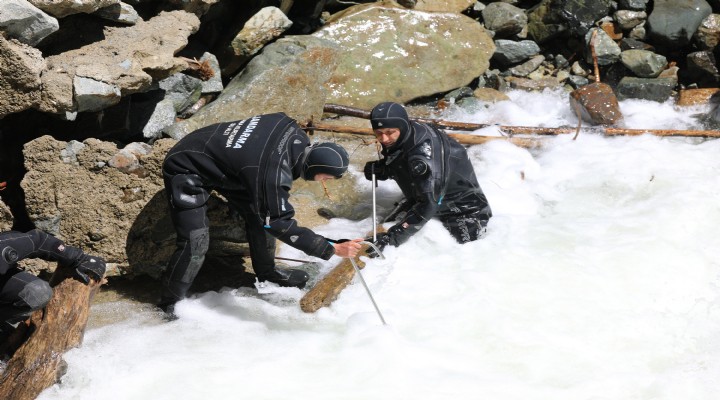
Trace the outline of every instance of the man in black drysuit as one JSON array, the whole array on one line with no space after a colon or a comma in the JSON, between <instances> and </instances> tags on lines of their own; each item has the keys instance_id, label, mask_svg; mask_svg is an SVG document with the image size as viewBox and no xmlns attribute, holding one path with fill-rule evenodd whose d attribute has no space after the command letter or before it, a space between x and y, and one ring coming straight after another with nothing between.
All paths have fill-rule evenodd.
<instances>
[{"instance_id":1,"label":"man in black drysuit","mask_svg":"<svg viewBox=\"0 0 720 400\"><path fill-rule=\"evenodd\" d=\"M280 269L275 266L275 238L310 255L327 260L334 254L343 257L354 257L360 248L359 239L352 241L332 242L309 229L298 226L288 197L294 179L321 181L339 178L347 171L349 159L345 149L333 143L322 143L310 146L309 138L296 122L282 112L255 116L244 120L217 124L202 128L185 136L168 152L163 165L165 188L169 198L172 219L177 235L177 246L162 280L163 288L159 307L172 316L175 303L185 297L202 264L209 245L209 223L206 204L211 190L215 190L228 200L229 206L240 213L244 220L253 268L259 281L270 281L282 286L303 288L308 278L307 272L297 269Z\"/></svg>"},{"instance_id":2,"label":"man in black drysuit","mask_svg":"<svg viewBox=\"0 0 720 400\"><path fill-rule=\"evenodd\" d=\"M101 258L88 255L78 248L65 245L60 239L36 229L26 233L15 231L8 231L0 233L0 338L3 332L8 333L13 329L15 324L28 318L34 311L44 308L50 300L52 293L52 289L48 283L18 266L16 262L28 258L37 258L49 261L58 261L58 267L65 268L72 268L74 276L85 284L89 284L91 279L99 282L103 278L106 268L105 261Z\"/></svg>"},{"instance_id":3,"label":"man in black drysuit","mask_svg":"<svg viewBox=\"0 0 720 400\"><path fill-rule=\"evenodd\" d=\"M364 168L365 178L372 180L373 171L377 180L394 179L405 197L400 206L405 215L385 233L379 233L375 244L381 249L388 245L399 246L417 232L433 217L438 218L459 243L465 243L476 240L483 235L492 213L487 200L478 182L465 148L460 144L436 128L410 120L404 107L398 103L387 102L376 105L371 112L371 122L376 138L382 145L382 160L368 162Z\"/></svg>"}]
</instances>

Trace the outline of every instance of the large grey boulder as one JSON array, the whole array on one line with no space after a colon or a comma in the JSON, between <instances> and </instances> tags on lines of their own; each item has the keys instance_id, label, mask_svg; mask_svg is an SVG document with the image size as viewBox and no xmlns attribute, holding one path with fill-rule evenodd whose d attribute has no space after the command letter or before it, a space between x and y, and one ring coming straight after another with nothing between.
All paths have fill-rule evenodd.
<instances>
[{"instance_id":1,"label":"large grey boulder","mask_svg":"<svg viewBox=\"0 0 720 400\"><path fill-rule=\"evenodd\" d=\"M702 50L713 50L720 42L720 14L711 14L703 20L696 33L694 39L694 43Z\"/></svg>"},{"instance_id":2,"label":"large grey boulder","mask_svg":"<svg viewBox=\"0 0 720 400\"><path fill-rule=\"evenodd\" d=\"M621 52L621 62L637 76L643 78L654 78L659 76L660 74L668 65L666 57L648 50L636 49L632 49Z\"/></svg>"},{"instance_id":3,"label":"large grey boulder","mask_svg":"<svg viewBox=\"0 0 720 400\"><path fill-rule=\"evenodd\" d=\"M650 14L647 22L650 35L653 44L671 49L678 49L689 44L691 39L701 24L704 19L712 13L712 9L706 1L702 0L655 0L653 10Z\"/></svg>"},{"instance_id":4,"label":"large grey boulder","mask_svg":"<svg viewBox=\"0 0 720 400\"><path fill-rule=\"evenodd\" d=\"M187 68L187 63L173 55L187 45L188 37L199 28L199 20L195 15L182 11L162 12L148 21L141 21L130 27L106 27L104 40L47 58L47 69L53 78L54 85L43 89L43 100L39 107L41 111L56 113L75 111L71 102L67 102L68 93L76 93L78 83L97 82L98 99L105 97L108 87L116 87L120 94L110 104L117 101L119 97L148 90L155 79L160 80ZM83 103L87 104L87 96L93 96L86 86L83 92ZM57 75L66 75L68 79Z\"/></svg>"},{"instance_id":5,"label":"large grey boulder","mask_svg":"<svg viewBox=\"0 0 720 400\"><path fill-rule=\"evenodd\" d=\"M369 108L382 101L393 101L404 103L417 98L448 91L468 84L487 70L490 58L495 50L495 45L485 29L474 20L461 14L441 13L431 13L405 9L388 3L371 3L351 7L333 16L324 27L312 35L337 43L342 49L341 61L328 84L330 91L328 102L364 108Z\"/></svg>"},{"instance_id":6,"label":"large grey boulder","mask_svg":"<svg viewBox=\"0 0 720 400\"><path fill-rule=\"evenodd\" d=\"M141 19L136 10L131 5L121 2L102 8L92 14L104 19L115 22L127 25L134 25Z\"/></svg>"},{"instance_id":7,"label":"large grey boulder","mask_svg":"<svg viewBox=\"0 0 720 400\"><path fill-rule=\"evenodd\" d=\"M635 99L640 99L658 102L662 103L670 99L673 91L677 84L677 80L672 78L649 78L623 77L616 88L618 100Z\"/></svg>"},{"instance_id":8,"label":"large grey boulder","mask_svg":"<svg viewBox=\"0 0 720 400\"><path fill-rule=\"evenodd\" d=\"M485 23L485 27L496 33L495 37L508 37L519 33L527 27L527 16L523 10L510 4L501 2L496 2L488 4L482 11L483 19Z\"/></svg>"},{"instance_id":9,"label":"large grey boulder","mask_svg":"<svg viewBox=\"0 0 720 400\"><path fill-rule=\"evenodd\" d=\"M234 53L239 56L250 56L256 54L267 43L277 38L288 29L292 25L292 21L286 17L284 13L277 7L265 7L249 19L238 34L231 43Z\"/></svg>"},{"instance_id":10,"label":"large grey boulder","mask_svg":"<svg viewBox=\"0 0 720 400\"><path fill-rule=\"evenodd\" d=\"M83 13L92 13L102 8L107 7L120 2L120 0L27 0L36 7L53 16L59 18L74 14Z\"/></svg>"},{"instance_id":11,"label":"large grey boulder","mask_svg":"<svg viewBox=\"0 0 720 400\"><path fill-rule=\"evenodd\" d=\"M591 49L594 47L596 57L599 65L610 65L616 62L620 59L621 49L619 45L602 29L598 28L592 28L585 36L586 49L585 54L585 60L588 64L592 65L594 61Z\"/></svg>"},{"instance_id":12,"label":"large grey boulder","mask_svg":"<svg viewBox=\"0 0 720 400\"><path fill-rule=\"evenodd\" d=\"M539 43L543 43L569 31L573 35L584 36L594 24L598 20L608 15L611 5L610 0L543 0L537 5L528 11L528 31L529 37Z\"/></svg>"},{"instance_id":13,"label":"large grey boulder","mask_svg":"<svg viewBox=\"0 0 720 400\"><path fill-rule=\"evenodd\" d=\"M296 120L305 121L313 117L318 118L322 115L328 91L325 85L339 62L339 49L337 45L329 41L306 35L285 37L269 45L244 68L242 72L232 79L218 98L189 119L176 123L165 131L169 136L178 139L199 128L219 122L238 120L259 114L277 112L284 112Z\"/></svg>"},{"instance_id":14,"label":"large grey boulder","mask_svg":"<svg viewBox=\"0 0 720 400\"><path fill-rule=\"evenodd\" d=\"M496 49L492 57L493 62L497 62L502 66L507 66L519 63L524 61L535 55L539 54L541 50L539 46L532 40L525 40L519 41L503 39L499 39L495 41Z\"/></svg>"},{"instance_id":15,"label":"large grey boulder","mask_svg":"<svg viewBox=\"0 0 720 400\"><path fill-rule=\"evenodd\" d=\"M57 20L43 12L32 4L25 0L0 0L0 32L5 32L8 36L28 45L33 46L39 43L46 37L59 29L59 24Z\"/></svg>"},{"instance_id":16,"label":"large grey boulder","mask_svg":"<svg viewBox=\"0 0 720 400\"><path fill-rule=\"evenodd\" d=\"M40 100L40 90L42 86L41 74L45 66L45 62L40 51L15 40L7 40L0 34L0 118L9 114L26 110L36 105Z\"/></svg>"}]
</instances>

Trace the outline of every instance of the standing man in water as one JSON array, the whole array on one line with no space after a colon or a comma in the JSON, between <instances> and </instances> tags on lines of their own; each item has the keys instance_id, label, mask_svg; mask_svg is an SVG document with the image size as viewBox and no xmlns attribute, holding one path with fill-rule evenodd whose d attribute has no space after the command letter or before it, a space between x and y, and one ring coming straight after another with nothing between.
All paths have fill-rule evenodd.
<instances>
[{"instance_id":1,"label":"standing man in water","mask_svg":"<svg viewBox=\"0 0 720 400\"><path fill-rule=\"evenodd\" d=\"M173 314L175 303L185 297L203 262L209 245L209 223L206 204L211 190L215 190L226 198L231 208L240 212L244 220L253 268L259 281L269 281L281 286L303 288L309 277L307 273L299 269L282 269L275 266L275 238L312 256L327 260L333 256L355 257L360 249L359 239L337 243L298 225L294 217L295 212L289 201L289 192L295 179L323 182L327 180L340 178L347 170L349 161L346 151L339 145L331 143L310 144L309 138L296 122L282 112L255 116L244 120L217 124L202 128L185 136L168 153L163 164L164 183L170 206L170 212L177 235L177 248L171 258L162 280L163 288L159 307L169 315Z\"/></svg>"},{"instance_id":2,"label":"standing man in water","mask_svg":"<svg viewBox=\"0 0 720 400\"><path fill-rule=\"evenodd\" d=\"M373 172L378 180L392 179L397 182L405 198L400 207L405 214L385 233L378 234L375 244L381 249L388 245L399 246L422 228L427 221L434 217L438 218L459 243L465 243L479 239L484 233L492 213L487 200L478 182L465 148L443 132L431 126L411 121L404 107L398 103L387 102L376 105L371 112L371 124L377 140L382 146L383 159L368 162L364 169L365 178L372 180Z\"/></svg>"},{"instance_id":3,"label":"standing man in water","mask_svg":"<svg viewBox=\"0 0 720 400\"><path fill-rule=\"evenodd\" d=\"M53 292L49 284L45 281L19 267L16 263L27 258L37 258L49 261L57 261L60 268L72 268L73 276L84 283L89 285L91 279L99 282L103 278L106 268L105 262L102 258L90 256L78 248L65 245L62 241L40 230L35 229L26 233L15 231L8 231L0 233L0 344L6 335L15 329L14 325L28 318L34 311L44 308L50 300Z\"/></svg>"}]
</instances>

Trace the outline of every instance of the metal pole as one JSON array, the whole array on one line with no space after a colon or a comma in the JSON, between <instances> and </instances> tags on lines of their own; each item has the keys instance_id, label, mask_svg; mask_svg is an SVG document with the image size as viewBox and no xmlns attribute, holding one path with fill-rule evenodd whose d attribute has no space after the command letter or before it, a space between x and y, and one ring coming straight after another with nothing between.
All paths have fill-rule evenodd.
<instances>
[{"instance_id":1,"label":"metal pole","mask_svg":"<svg viewBox=\"0 0 720 400\"><path fill-rule=\"evenodd\" d=\"M377 227L376 204L376 177L374 171L374 164L371 168L372 174L372 209L373 231L373 242L377 242Z\"/></svg>"},{"instance_id":2,"label":"metal pole","mask_svg":"<svg viewBox=\"0 0 720 400\"><path fill-rule=\"evenodd\" d=\"M360 270L355 261L354 258L350 258L352 264L364 287L383 325L387 325L387 324L378 306L373 297L371 292L360 271ZM367 242L360 242L366 244L367 244L373 247L379 256L384 259L384 257L378 248L374 244Z\"/></svg>"}]
</instances>

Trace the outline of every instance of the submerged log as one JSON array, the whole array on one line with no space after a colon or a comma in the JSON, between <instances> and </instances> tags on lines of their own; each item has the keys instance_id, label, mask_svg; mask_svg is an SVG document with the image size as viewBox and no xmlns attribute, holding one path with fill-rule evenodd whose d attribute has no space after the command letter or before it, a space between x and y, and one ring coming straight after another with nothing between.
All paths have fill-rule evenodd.
<instances>
[{"instance_id":1,"label":"submerged log","mask_svg":"<svg viewBox=\"0 0 720 400\"><path fill-rule=\"evenodd\" d=\"M340 293L352 280L356 273L350 258L344 258L341 262L329 272L311 289L301 298L300 303L301 310L307 313L312 313L323 307L329 306L337 298ZM359 269L364 269L365 263L357 258L356 263ZM365 254L369 246L364 244L359 254Z\"/></svg>"},{"instance_id":2,"label":"submerged log","mask_svg":"<svg viewBox=\"0 0 720 400\"><path fill-rule=\"evenodd\" d=\"M329 306L337 297L340 293L352 280L355 274L355 271L350 259L345 258L340 264L335 267L327 274L310 290L301 298L300 303L301 310L307 313L312 313L323 307ZM364 268L364 262L358 261L358 268Z\"/></svg>"},{"instance_id":3,"label":"submerged log","mask_svg":"<svg viewBox=\"0 0 720 400\"><path fill-rule=\"evenodd\" d=\"M21 323L5 345L11 346L5 350L15 350L0 378L0 399L25 400L33 400L45 389L56 383L63 372L62 355L68 350L80 345L88 319L91 299L102 284L94 281L87 285L69 277L67 268L58 268L50 281L54 292L52 298L44 310L37 310L26 323Z\"/></svg>"},{"instance_id":4,"label":"submerged log","mask_svg":"<svg viewBox=\"0 0 720 400\"><path fill-rule=\"evenodd\" d=\"M418 122L431 124L443 129L470 131L495 126L501 131L510 135L519 134L549 135L572 134L576 133L576 128L554 127L536 127L510 126L486 124L466 123L447 121L435 119L415 118L410 118ZM653 129L639 129L604 127L587 127L586 129L593 133L603 134L609 136L627 135L632 136L647 134L658 136L672 136L714 138L720 137L720 131L716 130L695 130ZM370 115L369 111L359 109L335 104L326 104L324 108L324 112L369 119ZM477 136L475 135L465 135L468 136Z\"/></svg>"}]
</instances>

